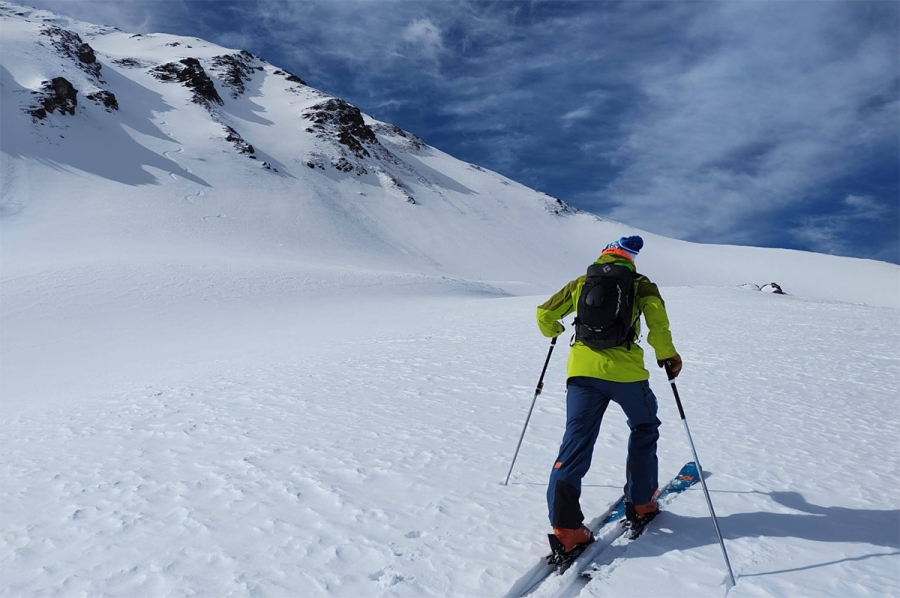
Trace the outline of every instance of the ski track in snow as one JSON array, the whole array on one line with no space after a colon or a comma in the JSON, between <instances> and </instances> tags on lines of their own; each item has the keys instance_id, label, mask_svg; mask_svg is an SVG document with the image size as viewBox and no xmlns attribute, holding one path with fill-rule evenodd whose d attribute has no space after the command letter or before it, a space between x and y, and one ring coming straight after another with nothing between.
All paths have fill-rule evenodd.
<instances>
[{"instance_id":1,"label":"ski track in snow","mask_svg":"<svg viewBox=\"0 0 900 598\"><path fill-rule=\"evenodd\" d=\"M193 174L193 171L188 167L181 164L170 155L173 154L184 154L184 148L180 144L176 150L169 150L162 152L165 157L175 162L189 174ZM189 193L183 196L184 200L192 205L201 206L196 200L205 195L204 189L199 189L195 192ZM204 216L202 219L207 222L219 218L224 218L225 214L219 214L215 216ZM176 173L168 173L171 179L177 182L184 179ZM167 124L164 120L161 124Z\"/></svg>"},{"instance_id":2,"label":"ski track in snow","mask_svg":"<svg viewBox=\"0 0 900 598\"><path fill-rule=\"evenodd\" d=\"M219 370L174 378L147 370L148 383L99 394L83 401L3 416L0 437L4 458L0 497L4 512L0 542L4 595L228 595L449 596L502 595L546 550L545 479L564 427L564 350L555 355L509 487L501 486L548 345L533 328L533 307L543 298L451 299L432 297L411 302L383 301L378 309L403 308L405 317L384 324L335 321L333 334L310 337L303 350L272 347L265 360L226 362ZM708 483L739 583L728 596L880 596L896 594L898 586L898 498L884 489L896 486L898 470L896 400L898 369L894 311L737 291L664 288L685 370L678 382L702 464L713 474ZM635 544L612 547L607 566L583 590L582 595L650 595L667 586L671 595L725 595L721 558L701 492L694 488L674 503ZM623 416L611 407L601 432L591 473L585 481L584 508L589 517L603 509L621 488L626 434ZM658 370L652 380L664 423L660 447L661 478L691 458L669 391ZM851 337L866 339L855 346L845 343Z\"/></svg>"}]
</instances>

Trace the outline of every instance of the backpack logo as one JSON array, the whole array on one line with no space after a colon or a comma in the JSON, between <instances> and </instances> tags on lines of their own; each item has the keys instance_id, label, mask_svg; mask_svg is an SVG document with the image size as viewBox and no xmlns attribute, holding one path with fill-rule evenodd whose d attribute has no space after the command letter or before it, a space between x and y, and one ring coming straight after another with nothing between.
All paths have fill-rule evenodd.
<instances>
[{"instance_id":1,"label":"backpack logo","mask_svg":"<svg viewBox=\"0 0 900 598\"><path fill-rule=\"evenodd\" d=\"M635 305L634 272L628 267L617 264L593 265L588 268L587 274L577 306L577 316L575 322L575 340L594 350L601 350L626 345L630 348L630 344L635 340Z\"/></svg>"}]
</instances>

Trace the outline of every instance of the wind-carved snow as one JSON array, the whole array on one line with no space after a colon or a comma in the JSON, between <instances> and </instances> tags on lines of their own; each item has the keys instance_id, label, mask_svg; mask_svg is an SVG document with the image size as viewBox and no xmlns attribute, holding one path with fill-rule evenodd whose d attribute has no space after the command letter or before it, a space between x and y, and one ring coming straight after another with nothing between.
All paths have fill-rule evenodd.
<instances>
[{"instance_id":1,"label":"wind-carved snow","mask_svg":"<svg viewBox=\"0 0 900 598\"><path fill-rule=\"evenodd\" d=\"M299 77L258 58L197 39L160 34L136 35L2 2L0 200L0 477L0 594L464 596L503 596L546 550L545 482L565 424L565 342L556 349L509 487L501 486L549 344L534 327L534 307L590 265L608 241L637 232L646 238L637 267L661 285L685 368L678 383L738 581L734 596L881 596L898 594L898 474L896 390L900 383L897 334L900 268L890 264L785 250L691 244L653 235L585 213L479 166L467 164L304 83ZM605 554L597 579L581 588L583 595L724 594L721 556L698 489L676 501L636 543ZM585 485L584 513L597 514L621 492L628 431L622 415L610 408ZM666 382L655 367L650 378L661 409L660 476L667 477L691 457ZM26 111L46 81L63 76L78 93L73 115L53 112L36 124ZM47 25L71 32L92 49L104 85L39 33ZM188 66L222 102L193 103L194 91L177 78ZM104 89L115 95L118 109L82 99ZM174 64L172 82L153 78L152 70ZM747 291L776 281L787 295Z\"/></svg>"}]
</instances>

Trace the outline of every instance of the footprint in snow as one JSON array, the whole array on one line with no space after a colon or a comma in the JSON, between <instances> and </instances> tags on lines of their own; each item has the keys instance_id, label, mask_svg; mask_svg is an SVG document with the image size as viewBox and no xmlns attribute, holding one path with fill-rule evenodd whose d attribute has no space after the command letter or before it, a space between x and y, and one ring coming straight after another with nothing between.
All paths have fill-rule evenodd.
<instances>
[{"instance_id":1,"label":"footprint in snow","mask_svg":"<svg viewBox=\"0 0 900 598\"><path fill-rule=\"evenodd\" d=\"M369 575L369 579L378 583L380 586L385 588L390 587L407 580L406 577L394 571L389 567L386 568Z\"/></svg>"}]
</instances>

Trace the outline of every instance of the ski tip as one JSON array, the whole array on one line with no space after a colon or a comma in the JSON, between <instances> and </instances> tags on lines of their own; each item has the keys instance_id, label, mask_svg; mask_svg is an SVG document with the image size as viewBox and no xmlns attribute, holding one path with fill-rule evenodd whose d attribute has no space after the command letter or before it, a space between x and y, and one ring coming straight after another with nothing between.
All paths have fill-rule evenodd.
<instances>
[{"instance_id":1,"label":"ski tip","mask_svg":"<svg viewBox=\"0 0 900 598\"><path fill-rule=\"evenodd\" d=\"M685 464L680 471L678 475L678 478L685 480L699 481L699 469L696 464L696 463L692 461Z\"/></svg>"}]
</instances>

